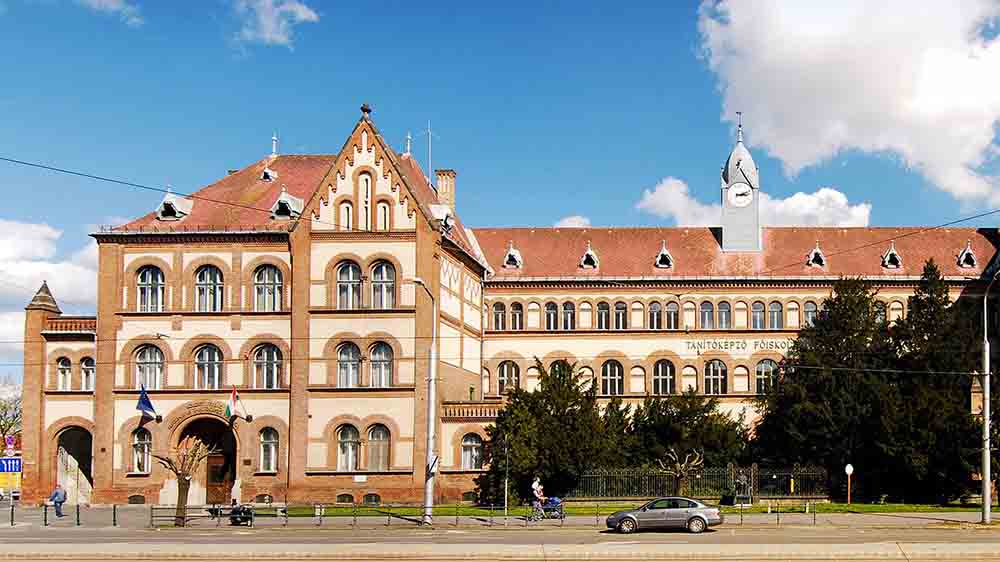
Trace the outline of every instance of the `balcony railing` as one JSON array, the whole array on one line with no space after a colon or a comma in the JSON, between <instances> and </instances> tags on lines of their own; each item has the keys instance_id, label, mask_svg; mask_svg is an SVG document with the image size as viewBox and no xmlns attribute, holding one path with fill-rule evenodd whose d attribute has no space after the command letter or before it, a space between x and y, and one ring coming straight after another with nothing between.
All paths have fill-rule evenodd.
<instances>
[{"instance_id":1,"label":"balcony railing","mask_svg":"<svg viewBox=\"0 0 1000 562\"><path fill-rule=\"evenodd\" d=\"M464 420L487 421L495 420L502 406L500 402L444 402L442 406L442 416L443 420Z\"/></svg>"},{"instance_id":2,"label":"balcony railing","mask_svg":"<svg viewBox=\"0 0 1000 562\"><path fill-rule=\"evenodd\" d=\"M63 317L61 318L49 318L46 324L45 330L51 332L96 332L96 317Z\"/></svg>"}]
</instances>

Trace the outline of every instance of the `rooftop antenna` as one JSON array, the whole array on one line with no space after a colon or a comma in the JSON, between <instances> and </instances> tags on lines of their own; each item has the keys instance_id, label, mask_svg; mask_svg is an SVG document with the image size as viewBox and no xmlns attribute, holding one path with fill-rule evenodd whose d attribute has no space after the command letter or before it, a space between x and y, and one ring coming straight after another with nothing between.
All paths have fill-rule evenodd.
<instances>
[{"instance_id":1,"label":"rooftop antenna","mask_svg":"<svg viewBox=\"0 0 1000 562\"><path fill-rule=\"evenodd\" d=\"M742 114L741 110L736 112L738 119L737 142L743 142L742 123Z\"/></svg>"},{"instance_id":2,"label":"rooftop antenna","mask_svg":"<svg viewBox=\"0 0 1000 562\"><path fill-rule=\"evenodd\" d=\"M405 139L405 147L404 154L409 155L411 152L411 147L412 139L411 132L407 131Z\"/></svg>"},{"instance_id":3,"label":"rooftop antenna","mask_svg":"<svg viewBox=\"0 0 1000 562\"><path fill-rule=\"evenodd\" d=\"M271 156L276 156L278 152L278 138L277 133L278 132L274 131L271 141L272 141Z\"/></svg>"},{"instance_id":4,"label":"rooftop antenna","mask_svg":"<svg viewBox=\"0 0 1000 562\"><path fill-rule=\"evenodd\" d=\"M428 181L433 188L434 186L434 175L432 161L432 140L435 135L433 133L431 129L431 124L428 119L428 124L425 133L427 135L428 141L427 149L428 151L428 173L430 177Z\"/></svg>"}]
</instances>

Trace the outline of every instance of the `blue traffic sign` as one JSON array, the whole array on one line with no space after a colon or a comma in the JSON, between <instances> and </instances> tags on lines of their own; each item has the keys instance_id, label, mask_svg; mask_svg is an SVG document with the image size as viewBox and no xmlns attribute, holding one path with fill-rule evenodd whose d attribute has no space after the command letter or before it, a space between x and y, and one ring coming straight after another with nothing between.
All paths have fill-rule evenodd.
<instances>
[{"instance_id":1,"label":"blue traffic sign","mask_svg":"<svg viewBox=\"0 0 1000 562\"><path fill-rule=\"evenodd\" d=\"M4 458L0 458L0 473L18 473L22 472L22 459L19 457L6 457Z\"/></svg>"}]
</instances>

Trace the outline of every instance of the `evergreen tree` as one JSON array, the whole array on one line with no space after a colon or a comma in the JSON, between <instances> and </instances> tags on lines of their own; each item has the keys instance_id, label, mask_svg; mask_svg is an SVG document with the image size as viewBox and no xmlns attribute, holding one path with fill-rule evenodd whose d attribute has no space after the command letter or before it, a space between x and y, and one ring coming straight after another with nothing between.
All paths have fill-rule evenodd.
<instances>
[{"instance_id":1,"label":"evergreen tree","mask_svg":"<svg viewBox=\"0 0 1000 562\"><path fill-rule=\"evenodd\" d=\"M704 454L705 466L724 466L730 462L740 462L743 458L747 441L747 429L742 419L735 419L720 411L717 397L700 397L691 391L679 396L646 399L636 411L632 419L631 430L635 449L631 459L635 466L655 467L671 447L679 454L695 450Z\"/></svg>"}]
</instances>

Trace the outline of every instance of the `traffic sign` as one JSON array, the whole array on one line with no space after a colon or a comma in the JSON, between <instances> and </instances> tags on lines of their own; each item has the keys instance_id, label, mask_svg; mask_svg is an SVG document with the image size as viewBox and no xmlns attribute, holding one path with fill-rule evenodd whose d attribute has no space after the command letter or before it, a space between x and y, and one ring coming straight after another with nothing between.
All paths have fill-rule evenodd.
<instances>
[{"instance_id":1,"label":"traffic sign","mask_svg":"<svg viewBox=\"0 0 1000 562\"><path fill-rule=\"evenodd\" d=\"M0 459L0 473L18 473L22 472L22 459L19 457L5 457Z\"/></svg>"}]
</instances>

